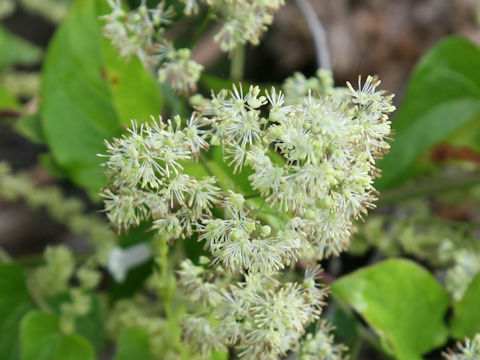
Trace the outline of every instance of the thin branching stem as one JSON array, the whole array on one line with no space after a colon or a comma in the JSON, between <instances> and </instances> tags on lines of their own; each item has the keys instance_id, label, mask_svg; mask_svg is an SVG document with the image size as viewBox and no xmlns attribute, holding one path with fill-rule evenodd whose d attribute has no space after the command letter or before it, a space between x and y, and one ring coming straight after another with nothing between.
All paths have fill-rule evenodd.
<instances>
[{"instance_id":1,"label":"thin branching stem","mask_svg":"<svg viewBox=\"0 0 480 360\"><path fill-rule=\"evenodd\" d=\"M307 23L309 29L312 36L315 48L318 67L322 69L332 71L331 57L328 45L327 37L327 33L309 0L295 0L298 7L305 19Z\"/></svg>"}]
</instances>

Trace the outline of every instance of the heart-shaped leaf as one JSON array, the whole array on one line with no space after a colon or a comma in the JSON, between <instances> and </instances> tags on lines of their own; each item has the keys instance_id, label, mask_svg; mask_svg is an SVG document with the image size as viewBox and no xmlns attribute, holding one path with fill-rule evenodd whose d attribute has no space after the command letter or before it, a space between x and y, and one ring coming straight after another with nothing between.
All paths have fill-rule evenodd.
<instances>
[{"instance_id":1,"label":"heart-shaped leaf","mask_svg":"<svg viewBox=\"0 0 480 360\"><path fill-rule=\"evenodd\" d=\"M443 319L449 303L447 294L440 284L425 269L410 261L399 259L393 259L355 272L339 279L332 286L332 293L334 297L347 303L361 315L379 335L386 350L402 360L414 360L421 359L421 355L443 344L447 338L447 329Z\"/></svg>"},{"instance_id":2,"label":"heart-shaped leaf","mask_svg":"<svg viewBox=\"0 0 480 360\"><path fill-rule=\"evenodd\" d=\"M76 334L64 335L60 334L59 327L59 320L57 316L37 311L32 311L24 317L21 323L21 360L94 360L95 358L93 347L82 337Z\"/></svg>"}]
</instances>

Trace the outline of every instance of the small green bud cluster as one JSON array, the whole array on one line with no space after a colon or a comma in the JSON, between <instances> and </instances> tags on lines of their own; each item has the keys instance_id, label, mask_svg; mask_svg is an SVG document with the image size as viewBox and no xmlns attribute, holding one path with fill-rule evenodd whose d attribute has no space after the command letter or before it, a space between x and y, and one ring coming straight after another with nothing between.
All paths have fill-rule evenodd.
<instances>
[{"instance_id":1,"label":"small green bud cluster","mask_svg":"<svg viewBox=\"0 0 480 360\"><path fill-rule=\"evenodd\" d=\"M480 359L480 334L476 334L472 339L467 338L464 343L458 343L458 352L455 353L451 350L448 351L448 353L444 353L445 360L475 360Z\"/></svg>"},{"instance_id":2,"label":"small green bud cluster","mask_svg":"<svg viewBox=\"0 0 480 360\"><path fill-rule=\"evenodd\" d=\"M64 245L54 246L56 247L51 246L46 248L44 255L45 264L35 269L29 279L29 288L36 294L42 297L49 297L63 293L68 289L70 280L73 274L75 266L75 263L73 255L69 249Z\"/></svg>"},{"instance_id":3,"label":"small green bud cluster","mask_svg":"<svg viewBox=\"0 0 480 360\"><path fill-rule=\"evenodd\" d=\"M165 5L164 1L160 2L155 8L147 8L147 0L142 0L140 6L127 14L123 9L121 0L107 0L113 12L102 17L106 22L104 33L110 40L121 56L127 57L136 56L149 68L156 67L159 82L167 82L177 93L188 93L194 90L204 66L197 63L190 58L190 50L186 48L176 50L164 37L165 26L169 24L174 14L172 8Z\"/></svg>"},{"instance_id":4,"label":"small green bud cluster","mask_svg":"<svg viewBox=\"0 0 480 360\"><path fill-rule=\"evenodd\" d=\"M64 333L73 333L75 330L75 324L78 317L86 315L91 310L91 299L88 292L96 288L100 281L101 275L94 265L96 263L94 257L82 264L75 272L75 260L71 251L64 245L48 246L44 253L45 264L39 266L33 270L28 282L28 287L34 298L41 303L46 299L67 293L69 294L69 299L61 303L60 308L60 325ZM78 285L74 287L71 286L70 281L74 276L78 281Z\"/></svg>"},{"instance_id":5,"label":"small green bud cluster","mask_svg":"<svg viewBox=\"0 0 480 360\"><path fill-rule=\"evenodd\" d=\"M480 253L476 252L471 249L456 249L454 253L453 264L447 271L445 281L445 285L447 290L457 302L462 298L462 297L473 279L480 271Z\"/></svg>"},{"instance_id":6,"label":"small green bud cluster","mask_svg":"<svg viewBox=\"0 0 480 360\"><path fill-rule=\"evenodd\" d=\"M110 310L107 317L106 328L108 336L113 340L117 340L124 330L133 328L140 329L148 335L150 348L152 354L154 359L171 360L182 360L184 359L199 360L203 359L199 355L189 351L187 347L182 347L179 343L179 337L172 329L171 325L161 314L163 310L161 304L154 302L144 294L138 294L131 298L118 300Z\"/></svg>"},{"instance_id":7,"label":"small green bud cluster","mask_svg":"<svg viewBox=\"0 0 480 360\"><path fill-rule=\"evenodd\" d=\"M282 87L285 94L285 103L289 105L302 102L303 98L310 93L316 94L318 96L323 96L330 95L335 97L336 95L341 96L342 94L342 89L333 88L333 77L330 71L322 69L318 69L315 77L307 78L301 73L296 72L290 77L286 79Z\"/></svg>"},{"instance_id":8,"label":"small green bud cluster","mask_svg":"<svg viewBox=\"0 0 480 360\"><path fill-rule=\"evenodd\" d=\"M86 214L84 204L79 199L71 198L65 198L60 189L54 186L42 187L36 186L29 177L23 174L12 174L10 167L4 162L0 162L0 197L6 200L11 201L23 200L27 205L33 209L44 208L53 219L65 225L76 235L85 235L90 244L95 248L95 252L98 262L102 264L106 264L109 252L114 245L116 240L115 235L101 218L96 215Z\"/></svg>"},{"instance_id":9,"label":"small green bud cluster","mask_svg":"<svg viewBox=\"0 0 480 360\"><path fill-rule=\"evenodd\" d=\"M9 89L9 93L13 95L18 98L25 98L29 99L32 98L39 93L40 85L40 74L35 72L20 71L12 70L5 70L0 76L0 83L2 83L4 87Z\"/></svg>"}]
</instances>

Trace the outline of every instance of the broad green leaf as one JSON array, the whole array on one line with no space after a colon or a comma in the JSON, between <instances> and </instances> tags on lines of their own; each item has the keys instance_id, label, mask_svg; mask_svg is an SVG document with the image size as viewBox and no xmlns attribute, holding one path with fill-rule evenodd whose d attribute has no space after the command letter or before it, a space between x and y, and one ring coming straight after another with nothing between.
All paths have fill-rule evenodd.
<instances>
[{"instance_id":1,"label":"broad green leaf","mask_svg":"<svg viewBox=\"0 0 480 360\"><path fill-rule=\"evenodd\" d=\"M33 308L27 288L25 276L21 268L11 265L0 265L0 350L1 358L7 360L19 359L19 326L21 318L29 311Z\"/></svg>"},{"instance_id":2,"label":"broad green leaf","mask_svg":"<svg viewBox=\"0 0 480 360\"><path fill-rule=\"evenodd\" d=\"M404 100L397 113L393 123L395 131L394 140L391 145L391 151L377 165L383 170L382 177L376 181L376 186L381 189L398 185L414 173L414 163L424 153L435 145L451 136L458 130L480 119L480 51L472 42L460 37L451 37L441 42L428 52L419 63L412 77Z\"/></svg>"},{"instance_id":3,"label":"broad green leaf","mask_svg":"<svg viewBox=\"0 0 480 360\"><path fill-rule=\"evenodd\" d=\"M60 167L53 157L51 153L43 153L38 156L39 161L42 166L49 174L58 179L67 179L68 175L65 171L65 170Z\"/></svg>"},{"instance_id":4,"label":"broad green leaf","mask_svg":"<svg viewBox=\"0 0 480 360\"><path fill-rule=\"evenodd\" d=\"M42 52L41 49L23 39L8 32L4 27L0 26L0 72L4 70L8 67L16 64L23 65L30 65L39 62L42 56Z\"/></svg>"},{"instance_id":5,"label":"broad green leaf","mask_svg":"<svg viewBox=\"0 0 480 360\"><path fill-rule=\"evenodd\" d=\"M148 334L143 330L139 328L130 328L123 331L119 337L117 344L117 351L114 360L129 360L133 359L152 360L153 358L150 348L150 339Z\"/></svg>"},{"instance_id":6,"label":"broad green leaf","mask_svg":"<svg viewBox=\"0 0 480 360\"><path fill-rule=\"evenodd\" d=\"M37 311L32 311L23 318L20 331L21 341L21 360L95 360L94 351L92 347L83 337L74 334L68 335L61 335L59 329L59 320L57 316Z\"/></svg>"},{"instance_id":7,"label":"broad green leaf","mask_svg":"<svg viewBox=\"0 0 480 360\"><path fill-rule=\"evenodd\" d=\"M364 269L359 270L336 281L332 286L332 293L335 298L346 302L362 316L379 335L386 350L402 360L414 360L421 359L421 355L443 344L447 338L447 329L443 321L444 316L448 307L448 297L445 291L432 275L424 269L410 261L399 259L392 259Z\"/></svg>"},{"instance_id":8,"label":"broad green leaf","mask_svg":"<svg viewBox=\"0 0 480 360\"><path fill-rule=\"evenodd\" d=\"M69 14L55 35L48 50L43 73L41 94L42 98L41 109L42 124L47 141L55 161L65 170L76 184L85 187L93 196L105 184L100 165L103 160L96 155L105 152L104 139L109 139L122 133L122 126L129 124L131 119L146 120L151 115L157 115L161 109L161 101L158 87L155 81L138 60L134 58L127 60L119 58L107 39L103 38L101 32L102 21L98 16L105 13L106 3L93 0L78 0L73 3Z\"/></svg>"},{"instance_id":9,"label":"broad green leaf","mask_svg":"<svg viewBox=\"0 0 480 360\"><path fill-rule=\"evenodd\" d=\"M473 337L476 333L480 333L480 274L478 274L472 281L466 291L462 299L458 303L454 304L454 314L450 324L452 333L456 339L462 340L466 337Z\"/></svg>"},{"instance_id":10,"label":"broad green leaf","mask_svg":"<svg viewBox=\"0 0 480 360\"><path fill-rule=\"evenodd\" d=\"M15 122L14 126L15 130L33 142L39 144L45 144L45 135L44 135L39 114L31 114L23 116Z\"/></svg>"},{"instance_id":11,"label":"broad green leaf","mask_svg":"<svg viewBox=\"0 0 480 360\"><path fill-rule=\"evenodd\" d=\"M12 110L18 109L22 106L20 104L17 100L8 90L3 87L0 87L0 109L14 109Z\"/></svg>"}]
</instances>

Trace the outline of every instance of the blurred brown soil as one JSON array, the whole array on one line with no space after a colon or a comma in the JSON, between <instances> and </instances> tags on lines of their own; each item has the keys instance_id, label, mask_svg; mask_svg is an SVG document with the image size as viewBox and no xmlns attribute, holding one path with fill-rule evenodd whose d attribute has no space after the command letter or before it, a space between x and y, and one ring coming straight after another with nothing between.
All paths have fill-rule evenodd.
<instances>
[{"instance_id":1,"label":"blurred brown soil","mask_svg":"<svg viewBox=\"0 0 480 360\"><path fill-rule=\"evenodd\" d=\"M416 62L427 49L443 37L454 34L463 35L480 45L480 27L477 21L477 9L480 5L478 0L316 0L310 0L317 12L328 34L328 40L337 84L343 84L346 80L355 81L359 74L378 74L383 83L383 87L398 94L402 93L409 75ZM288 74L299 69L312 68L316 62L311 39L307 25L292 0L276 16L275 21L265 43L266 50L276 60L278 69L283 74Z\"/></svg>"}]
</instances>

